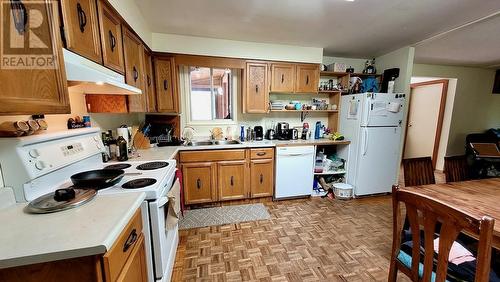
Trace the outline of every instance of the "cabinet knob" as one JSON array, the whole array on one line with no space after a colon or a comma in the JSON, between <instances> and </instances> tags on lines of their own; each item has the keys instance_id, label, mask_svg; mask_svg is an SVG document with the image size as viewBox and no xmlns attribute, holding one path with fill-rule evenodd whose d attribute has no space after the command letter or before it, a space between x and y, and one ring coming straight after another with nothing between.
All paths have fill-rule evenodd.
<instances>
[{"instance_id":1,"label":"cabinet knob","mask_svg":"<svg viewBox=\"0 0 500 282\"><path fill-rule=\"evenodd\" d=\"M230 185L233 186L234 186L234 176L231 176L230 181Z\"/></svg>"},{"instance_id":2,"label":"cabinet knob","mask_svg":"<svg viewBox=\"0 0 500 282\"><path fill-rule=\"evenodd\" d=\"M266 152L257 152L257 156L265 156L266 154Z\"/></svg>"},{"instance_id":3,"label":"cabinet knob","mask_svg":"<svg viewBox=\"0 0 500 282\"><path fill-rule=\"evenodd\" d=\"M139 74L135 66L133 68L133 76L134 82L137 82L137 80L139 76Z\"/></svg>"},{"instance_id":4,"label":"cabinet knob","mask_svg":"<svg viewBox=\"0 0 500 282\"><path fill-rule=\"evenodd\" d=\"M284 81L284 74L281 74L281 82L283 85Z\"/></svg>"},{"instance_id":5,"label":"cabinet knob","mask_svg":"<svg viewBox=\"0 0 500 282\"><path fill-rule=\"evenodd\" d=\"M201 189L202 183L202 182L198 177L197 182L197 189Z\"/></svg>"},{"instance_id":6,"label":"cabinet knob","mask_svg":"<svg viewBox=\"0 0 500 282\"><path fill-rule=\"evenodd\" d=\"M257 94L259 90L259 86L257 85L255 85L255 91Z\"/></svg>"},{"instance_id":7,"label":"cabinet knob","mask_svg":"<svg viewBox=\"0 0 500 282\"><path fill-rule=\"evenodd\" d=\"M309 77L310 76L306 75L306 85L308 85L309 81Z\"/></svg>"},{"instance_id":8,"label":"cabinet knob","mask_svg":"<svg viewBox=\"0 0 500 282\"><path fill-rule=\"evenodd\" d=\"M163 83L164 90L168 90L168 81L169 80L165 79L164 78Z\"/></svg>"},{"instance_id":9,"label":"cabinet knob","mask_svg":"<svg viewBox=\"0 0 500 282\"><path fill-rule=\"evenodd\" d=\"M110 46L111 51L114 52L114 48L116 47L116 40L111 30L109 30L109 34Z\"/></svg>"},{"instance_id":10,"label":"cabinet knob","mask_svg":"<svg viewBox=\"0 0 500 282\"><path fill-rule=\"evenodd\" d=\"M137 241L138 237L138 235L136 229L133 229L129 236L124 244L123 248L123 252L125 252Z\"/></svg>"},{"instance_id":11,"label":"cabinet knob","mask_svg":"<svg viewBox=\"0 0 500 282\"><path fill-rule=\"evenodd\" d=\"M264 183L263 182L263 174L260 174L260 184Z\"/></svg>"}]
</instances>

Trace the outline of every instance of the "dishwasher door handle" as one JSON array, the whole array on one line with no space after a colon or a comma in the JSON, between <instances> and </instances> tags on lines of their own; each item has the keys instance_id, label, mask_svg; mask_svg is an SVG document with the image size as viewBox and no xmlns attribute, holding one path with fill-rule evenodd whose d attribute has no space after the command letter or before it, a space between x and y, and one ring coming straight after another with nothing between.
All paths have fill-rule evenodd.
<instances>
[{"instance_id":1,"label":"dishwasher door handle","mask_svg":"<svg viewBox=\"0 0 500 282\"><path fill-rule=\"evenodd\" d=\"M288 156L292 157L301 156L305 156L313 154L311 153L288 153L282 154L284 153L278 153L278 156L284 156L284 157Z\"/></svg>"}]
</instances>

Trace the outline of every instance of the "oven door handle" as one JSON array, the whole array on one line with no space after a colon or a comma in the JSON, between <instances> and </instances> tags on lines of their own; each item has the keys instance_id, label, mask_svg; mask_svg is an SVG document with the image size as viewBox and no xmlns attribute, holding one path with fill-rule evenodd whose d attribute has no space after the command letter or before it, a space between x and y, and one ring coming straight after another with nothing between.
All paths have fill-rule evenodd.
<instances>
[{"instance_id":1,"label":"oven door handle","mask_svg":"<svg viewBox=\"0 0 500 282\"><path fill-rule=\"evenodd\" d=\"M161 208L168 203L168 199L169 201L168 197L162 197L157 200L158 202L158 208Z\"/></svg>"}]
</instances>

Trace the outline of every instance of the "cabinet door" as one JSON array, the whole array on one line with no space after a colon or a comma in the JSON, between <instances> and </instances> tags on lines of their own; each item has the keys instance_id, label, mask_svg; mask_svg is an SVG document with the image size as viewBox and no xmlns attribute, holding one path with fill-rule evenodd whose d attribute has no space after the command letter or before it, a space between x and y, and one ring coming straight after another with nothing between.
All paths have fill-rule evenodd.
<instances>
[{"instance_id":1,"label":"cabinet door","mask_svg":"<svg viewBox=\"0 0 500 282\"><path fill-rule=\"evenodd\" d=\"M207 162L203 163L191 163L182 165L184 185L185 204L194 204L214 202L217 198L215 187L216 187L216 164L211 162Z\"/></svg>"},{"instance_id":2,"label":"cabinet door","mask_svg":"<svg viewBox=\"0 0 500 282\"><path fill-rule=\"evenodd\" d=\"M267 113L269 106L269 92L267 87L268 79L268 69L267 64L263 63L247 63L246 68L246 88L244 94L244 109L246 113Z\"/></svg>"},{"instance_id":3,"label":"cabinet door","mask_svg":"<svg viewBox=\"0 0 500 282\"><path fill-rule=\"evenodd\" d=\"M28 29L26 25L21 25L21 31L17 31L18 27L6 19L11 19L12 11L9 5L2 5L1 25L6 29L9 25L13 26L9 29L18 37L17 45L21 42L22 46L13 47L4 45L0 59L0 102L0 114L57 114L70 113L70 109L66 76L63 59L58 6L46 0L47 4L41 3L35 3L42 16L42 20L34 35L39 41L33 43L47 46L46 50L30 48L27 38L27 32L21 32ZM49 57L53 65L48 63L46 68L23 68L24 64L10 65L19 61L15 58L26 58L17 54L39 54L43 58ZM13 61L9 60L8 55L12 55Z\"/></svg>"},{"instance_id":4,"label":"cabinet door","mask_svg":"<svg viewBox=\"0 0 500 282\"><path fill-rule=\"evenodd\" d=\"M173 58L155 58L154 62L155 68L156 85L157 101L157 108L158 112L167 113L178 113L178 101L176 87L176 82L175 63Z\"/></svg>"},{"instance_id":5,"label":"cabinet door","mask_svg":"<svg viewBox=\"0 0 500 282\"><path fill-rule=\"evenodd\" d=\"M251 174L250 181L250 190L252 198L264 197L273 196L274 178L274 159L261 159L259 160L251 160L250 169Z\"/></svg>"},{"instance_id":6,"label":"cabinet door","mask_svg":"<svg viewBox=\"0 0 500 282\"><path fill-rule=\"evenodd\" d=\"M311 64L297 64L296 67L296 83L295 92L300 93L317 93L319 84L319 66Z\"/></svg>"},{"instance_id":7,"label":"cabinet door","mask_svg":"<svg viewBox=\"0 0 500 282\"><path fill-rule=\"evenodd\" d=\"M103 0L99 0L98 3L99 17L100 33L102 42L103 62L105 66L123 74L124 72L124 66L123 51L122 38L121 21L119 17Z\"/></svg>"},{"instance_id":8,"label":"cabinet door","mask_svg":"<svg viewBox=\"0 0 500 282\"><path fill-rule=\"evenodd\" d=\"M146 262L145 247L144 240L144 236L140 234L140 238L138 240L134 249L129 257L116 281L119 282L146 282L148 277Z\"/></svg>"},{"instance_id":9,"label":"cabinet door","mask_svg":"<svg viewBox=\"0 0 500 282\"><path fill-rule=\"evenodd\" d=\"M242 199L246 198L247 191L245 183L245 173L246 163L243 159L242 161L223 161L218 163L218 189L220 196L220 200L231 200Z\"/></svg>"},{"instance_id":10,"label":"cabinet door","mask_svg":"<svg viewBox=\"0 0 500 282\"><path fill-rule=\"evenodd\" d=\"M144 53L144 49L141 42L131 31L124 27L123 32L124 58L125 60L125 75L126 83L132 86L142 89L143 93L139 95L128 95L128 104L129 112L146 112L146 95L143 87Z\"/></svg>"},{"instance_id":11,"label":"cabinet door","mask_svg":"<svg viewBox=\"0 0 500 282\"><path fill-rule=\"evenodd\" d=\"M66 47L78 54L98 63L102 64L101 47L98 24L96 4L96 0L63 0L65 1L60 1L62 9L62 15L65 34Z\"/></svg>"},{"instance_id":12,"label":"cabinet door","mask_svg":"<svg viewBox=\"0 0 500 282\"><path fill-rule=\"evenodd\" d=\"M156 99L154 83L152 58L151 54L147 51L145 49L144 56L144 64L145 70L144 83L145 87L144 88L146 93L145 93L147 97L147 111L150 112L156 112L157 110L157 103Z\"/></svg>"},{"instance_id":13,"label":"cabinet door","mask_svg":"<svg viewBox=\"0 0 500 282\"><path fill-rule=\"evenodd\" d=\"M281 92L292 93L294 92L295 76L295 66L292 64L271 64L271 92Z\"/></svg>"}]
</instances>

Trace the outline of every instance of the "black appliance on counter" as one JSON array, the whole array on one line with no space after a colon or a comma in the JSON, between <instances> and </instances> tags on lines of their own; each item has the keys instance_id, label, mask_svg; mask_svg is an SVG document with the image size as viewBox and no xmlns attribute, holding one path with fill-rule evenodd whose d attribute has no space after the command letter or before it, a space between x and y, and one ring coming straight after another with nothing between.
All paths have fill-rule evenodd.
<instances>
[{"instance_id":1,"label":"black appliance on counter","mask_svg":"<svg viewBox=\"0 0 500 282\"><path fill-rule=\"evenodd\" d=\"M264 136L263 129L263 127L261 126L255 126L254 128L255 140L258 141L262 141Z\"/></svg>"},{"instance_id":2,"label":"black appliance on counter","mask_svg":"<svg viewBox=\"0 0 500 282\"><path fill-rule=\"evenodd\" d=\"M474 147L476 143L489 145L492 149L496 147L497 152L499 151L500 141L500 129L491 129L483 133L477 134L477 133L466 135L466 152L467 162L469 166L469 173L472 179L477 179L493 177L500 177L500 157L481 155Z\"/></svg>"},{"instance_id":3,"label":"black appliance on counter","mask_svg":"<svg viewBox=\"0 0 500 282\"><path fill-rule=\"evenodd\" d=\"M282 140L290 140L290 134L292 134L288 131L290 131L289 124L285 122L279 122L277 125L277 138L275 139Z\"/></svg>"}]
</instances>

